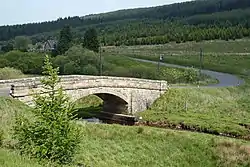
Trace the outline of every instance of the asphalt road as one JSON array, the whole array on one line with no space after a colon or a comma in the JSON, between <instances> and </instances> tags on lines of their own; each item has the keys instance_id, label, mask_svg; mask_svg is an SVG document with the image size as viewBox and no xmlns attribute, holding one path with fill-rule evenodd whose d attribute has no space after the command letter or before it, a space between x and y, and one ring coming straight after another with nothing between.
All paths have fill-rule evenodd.
<instances>
[{"instance_id":1,"label":"asphalt road","mask_svg":"<svg viewBox=\"0 0 250 167\"><path fill-rule=\"evenodd\" d=\"M0 96L8 96L9 94L9 92L10 88L0 88Z\"/></svg>"},{"instance_id":2,"label":"asphalt road","mask_svg":"<svg viewBox=\"0 0 250 167\"><path fill-rule=\"evenodd\" d=\"M199 86L202 87L218 88L221 87L229 87L238 86L244 84L244 80L234 75L226 73L219 72L208 70L201 70L201 73L205 74L209 76L218 80L219 81L218 84L213 84L205 86ZM160 63L160 66L172 67L177 68L182 68L187 69L185 68L190 68L190 67L178 65L164 63ZM132 58L132 59L137 61L144 62L152 63L157 65L158 63L159 62L147 60L141 59ZM184 86L174 86L177 87L186 87ZM193 86L189 86L187 87L191 87Z\"/></svg>"},{"instance_id":3,"label":"asphalt road","mask_svg":"<svg viewBox=\"0 0 250 167\"><path fill-rule=\"evenodd\" d=\"M244 80L241 79L234 75L226 73L212 71L210 70L201 70L202 73L212 77L213 78L217 79L220 82L217 84L213 84L205 86L199 86L204 88L206 87L211 88L228 87L238 86L244 84ZM160 63L160 66L172 67L177 68L189 68L189 67L177 65L164 63ZM9 96L9 92L10 88L0 88L0 96ZM152 63L157 65L159 63L155 61L146 60L142 59L130 58L137 61L144 62ZM172 86L175 87L195 87L193 86Z\"/></svg>"}]
</instances>

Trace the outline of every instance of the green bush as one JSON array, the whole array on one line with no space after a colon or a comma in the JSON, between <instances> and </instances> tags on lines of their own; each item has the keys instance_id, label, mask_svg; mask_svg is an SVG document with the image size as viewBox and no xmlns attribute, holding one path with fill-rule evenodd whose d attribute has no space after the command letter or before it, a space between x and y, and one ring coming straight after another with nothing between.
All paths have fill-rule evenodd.
<instances>
[{"instance_id":1,"label":"green bush","mask_svg":"<svg viewBox=\"0 0 250 167\"><path fill-rule=\"evenodd\" d=\"M98 75L99 73L96 67L90 64L89 64L85 66L81 69L81 74L94 75Z\"/></svg>"},{"instance_id":2,"label":"green bush","mask_svg":"<svg viewBox=\"0 0 250 167\"><path fill-rule=\"evenodd\" d=\"M14 127L15 133L15 137L18 141L17 147L20 149L21 153L28 154L33 157L40 159L45 159L61 164L66 164L71 162L73 158L79 143L80 135L80 130L74 121L74 109L67 96L63 94L63 88L56 88L60 80L58 76L58 68L54 70L47 56L46 57L45 64L43 73L49 76L45 76L41 81L45 90L49 92L48 95L44 94L43 95L35 94L34 97L35 107L33 111L34 116L33 120L27 119L21 115L16 115L16 123Z\"/></svg>"},{"instance_id":3,"label":"green bush","mask_svg":"<svg viewBox=\"0 0 250 167\"><path fill-rule=\"evenodd\" d=\"M24 74L19 70L13 68L7 67L3 68L1 68L0 71L0 80L12 79L24 77Z\"/></svg>"},{"instance_id":4,"label":"green bush","mask_svg":"<svg viewBox=\"0 0 250 167\"><path fill-rule=\"evenodd\" d=\"M23 73L28 74L41 74L44 56L43 54L36 53L32 53L16 51L11 51L1 56L0 63L0 67L12 67L21 70Z\"/></svg>"},{"instance_id":5,"label":"green bush","mask_svg":"<svg viewBox=\"0 0 250 167\"><path fill-rule=\"evenodd\" d=\"M55 67L59 67L59 70L62 75L64 72L64 67L66 63L70 62L69 58L66 56L62 56L58 55L60 56L56 56L54 59L53 63Z\"/></svg>"},{"instance_id":6,"label":"green bush","mask_svg":"<svg viewBox=\"0 0 250 167\"><path fill-rule=\"evenodd\" d=\"M196 71L192 69L188 70L168 68L166 67L160 67L159 71L156 65L149 63L138 62L123 56L119 56L108 53L103 53L102 62L102 75L125 77L131 77L149 79L157 79L166 80L170 83L196 83L199 79ZM53 67L59 67L60 74L69 75L99 75L100 69L100 59L99 55L92 51L86 49L81 46L72 46L64 55L60 55L53 58ZM37 53L26 53L18 51L12 51L5 54L0 57L0 67L7 67L5 66L13 67L20 70L24 73L31 74L41 74L42 72L43 59L44 55Z\"/></svg>"},{"instance_id":7,"label":"green bush","mask_svg":"<svg viewBox=\"0 0 250 167\"><path fill-rule=\"evenodd\" d=\"M79 74L80 72L80 66L76 63L72 61L70 62L68 62L68 63L64 65L64 74L69 74L67 75L74 74Z\"/></svg>"}]
</instances>

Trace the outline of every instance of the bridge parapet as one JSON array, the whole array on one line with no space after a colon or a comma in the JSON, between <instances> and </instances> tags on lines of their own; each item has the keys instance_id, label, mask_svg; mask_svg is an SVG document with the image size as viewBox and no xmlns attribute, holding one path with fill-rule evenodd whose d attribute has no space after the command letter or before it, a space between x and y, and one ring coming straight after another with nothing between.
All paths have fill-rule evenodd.
<instances>
[{"instance_id":1,"label":"bridge parapet","mask_svg":"<svg viewBox=\"0 0 250 167\"><path fill-rule=\"evenodd\" d=\"M69 76L60 76L61 80L59 86L62 86L64 90L86 89L91 88L101 87L106 88L104 87L115 88L132 88L139 89L156 90L165 91L168 89L168 85L166 81L151 80L143 79L132 78L120 77L98 76L75 75L71 75ZM42 89L42 86L40 81L41 77L36 77L32 78L28 78L9 80L4 80L0 81L0 87L9 87L14 84L15 88L14 95L17 96L26 96L32 92L29 91L33 90L37 91Z\"/></svg>"},{"instance_id":2,"label":"bridge parapet","mask_svg":"<svg viewBox=\"0 0 250 167\"><path fill-rule=\"evenodd\" d=\"M134 113L146 110L151 104L165 92L168 90L168 85L166 81L150 80L144 79L130 78L120 77L98 76L74 75L68 76L60 76L61 80L58 86L62 86L66 94L70 96L72 101L75 101L86 96L93 94L103 99L104 103L109 107L119 106L127 108L129 114L134 114ZM27 104L32 106L33 100L31 95L33 90L35 94L36 93L42 93L39 91L46 91L44 90L40 81L41 77L35 77L33 78L26 78L22 79L8 80L0 81L0 87L11 88L11 85L14 85L14 90L11 95Z\"/></svg>"}]
</instances>

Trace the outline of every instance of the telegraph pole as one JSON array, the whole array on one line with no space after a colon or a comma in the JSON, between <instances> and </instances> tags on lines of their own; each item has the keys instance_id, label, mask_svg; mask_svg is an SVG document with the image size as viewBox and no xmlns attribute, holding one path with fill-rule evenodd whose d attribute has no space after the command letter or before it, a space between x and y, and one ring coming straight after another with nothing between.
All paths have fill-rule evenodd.
<instances>
[{"instance_id":1,"label":"telegraph pole","mask_svg":"<svg viewBox=\"0 0 250 167\"><path fill-rule=\"evenodd\" d=\"M200 50L200 81L201 79L201 72L203 68L203 51L201 47Z\"/></svg>"},{"instance_id":2,"label":"telegraph pole","mask_svg":"<svg viewBox=\"0 0 250 167\"><path fill-rule=\"evenodd\" d=\"M158 74L160 71L160 64L163 60L163 55L160 55L160 57L158 63Z\"/></svg>"},{"instance_id":3,"label":"telegraph pole","mask_svg":"<svg viewBox=\"0 0 250 167\"><path fill-rule=\"evenodd\" d=\"M200 70L202 70L203 66L203 51L201 47L200 49Z\"/></svg>"},{"instance_id":4,"label":"telegraph pole","mask_svg":"<svg viewBox=\"0 0 250 167\"><path fill-rule=\"evenodd\" d=\"M99 51L100 56L99 54L99 56L100 70L100 76L102 76L102 44L100 44Z\"/></svg>"}]
</instances>

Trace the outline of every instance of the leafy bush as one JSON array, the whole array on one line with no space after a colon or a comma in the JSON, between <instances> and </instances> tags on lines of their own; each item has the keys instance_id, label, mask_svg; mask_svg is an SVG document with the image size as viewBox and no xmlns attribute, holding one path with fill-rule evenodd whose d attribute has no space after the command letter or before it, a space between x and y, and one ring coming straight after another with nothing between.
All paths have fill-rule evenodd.
<instances>
[{"instance_id":1,"label":"leafy bush","mask_svg":"<svg viewBox=\"0 0 250 167\"><path fill-rule=\"evenodd\" d=\"M64 68L65 64L69 62L70 61L68 57L67 56L63 56L59 55L60 56L56 56L53 62L53 63L55 67L59 67L60 74L61 72L63 75L64 71Z\"/></svg>"},{"instance_id":2,"label":"leafy bush","mask_svg":"<svg viewBox=\"0 0 250 167\"><path fill-rule=\"evenodd\" d=\"M98 71L96 67L90 64L89 64L85 66L81 69L81 73L83 74L94 75L98 75L99 72Z\"/></svg>"},{"instance_id":3,"label":"leafy bush","mask_svg":"<svg viewBox=\"0 0 250 167\"><path fill-rule=\"evenodd\" d=\"M102 62L102 71L103 75L113 76L128 77L132 77L150 79L157 79L166 80L170 83L193 83L199 80L198 75L195 70L190 69L190 70L177 69L162 67L161 66L159 71L156 65L149 63L138 62L130 59L126 57L122 56L113 55L109 53L103 53ZM100 59L99 55L92 51L86 49L81 46L76 45L70 48L64 55L60 55L53 58L53 67L59 67L60 74L69 75L99 75L100 67ZM6 66L13 67L19 69L24 73L33 74L41 74L42 72L43 55L38 53L25 53L18 51L12 51L7 53L0 57L0 66L5 67Z\"/></svg>"},{"instance_id":4,"label":"leafy bush","mask_svg":"<svg viewBox=\"0 0 250 167\"><path fill-rule=\"evenodd\" d=\"M13 68L7 67L3 68L1 68L0 71L0 80L12 79L19 78L23 77L24 75L21 71Z\"/></svg>"},{"instance_id":5,"label":"leafy bush","mask_svg":"<svg viewBox=\"0 0 250 167\"><path fill-rule=\"evenodd\" d=\"M43 85L44 90L49 93L41 95L36 93L34 96L35 107L33 111L34 117L33 121L27 119L21 115L16 115L16 124L14 127L15 133L15 137L18 141L18 148L20 148L21 152L25 154L29 154L33 157L40 159L47 159L53 162L61 164L66 164L71 162L79 143L80 131L74 121L74 117L73 112L74 112L73 105L69 102L69 98L64 94L62 88L57 88L59 81L58 73L58 69L53 69L52 65L49 60L48 56L46 56L44 68L44 74L49 76L45 76L41 81Z\"/></svg>"},{"instance_id":6,"label":"leafy bush","mask_svg":"<svg viewBox=\"0 0 250 167\"><path fill-rule=\"evenodd\" d=\"M42 70L44 56L43 54L35 53L31 53L16 51L11 51L1 56L0 61L0 67L12 67L21 70L23 73L28 74L41 74Z\"/></svg>"},{"instance_id":7,"label":"leafy bush","mask_svg":"<svg viewBox=\"0 0 250 167\"><path fill-rule=\"evenodd\" d=\"M68 62L68 63L64 65L64 74L69 74L67 75L72 74L79 74L80 72L80 66L74 62L72 61L70 62Z\"/></svg>"},{"instance_id":8,"label":"leafy bush","mask_svg":"<svg viewBox=\"0 0 250 167\"><path fill-rule=\"evenodd\" d=\"M199 80L199 76L198 71L193 68L191 68L189 69L184 71L184 78L187 83L190 83L195 82Z\"/></svg>"}]
</instances>

